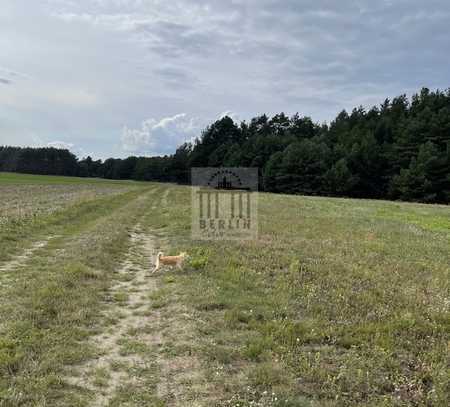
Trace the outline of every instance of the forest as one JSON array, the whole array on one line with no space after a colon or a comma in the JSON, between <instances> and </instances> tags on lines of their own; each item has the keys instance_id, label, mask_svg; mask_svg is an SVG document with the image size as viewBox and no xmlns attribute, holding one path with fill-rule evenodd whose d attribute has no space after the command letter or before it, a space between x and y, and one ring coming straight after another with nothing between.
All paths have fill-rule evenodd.
<instances>
[{"instance_id":1,"label":"forest","mask_svg":"<svg viewBox=\"0 0 450 407\"><path fill-rule=\"evenodd\" d=\"M450 89L443 91L424 88L409 99L405 94L367 110L362 107L354 108L350 114L344 110L330 123L318 124L310 118L296 114L291 117L281 113L271 117L264 115L237 124L227 115L208 126L194 142L181 145L173 155L158 157L130 157L123 159L94 160L90 157L79 160L70 151L51 148L0 147L0 171L56 175L189 183L190 167L258 167L260 176L260 190L281 193L398 200L432 203L450 203Z\"/></svg>"}]
</instances>

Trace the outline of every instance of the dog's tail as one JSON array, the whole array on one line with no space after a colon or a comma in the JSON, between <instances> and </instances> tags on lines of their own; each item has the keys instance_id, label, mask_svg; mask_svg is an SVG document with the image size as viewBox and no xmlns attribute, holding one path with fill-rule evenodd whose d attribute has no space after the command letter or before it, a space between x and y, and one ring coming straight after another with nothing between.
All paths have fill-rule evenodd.
<instances>
[{"instance_id":1,"label":"dog's tail","mask_svg":"<svg viewBox=\"0 0 450 407\"><path fill-rule=\"evenodd\" d=\"M163 254L163 252L159 252L156 257L155 268L153 269L153 273L155 272L159 269L160 265L160 258Z\"/></svg>"}]
</instances>

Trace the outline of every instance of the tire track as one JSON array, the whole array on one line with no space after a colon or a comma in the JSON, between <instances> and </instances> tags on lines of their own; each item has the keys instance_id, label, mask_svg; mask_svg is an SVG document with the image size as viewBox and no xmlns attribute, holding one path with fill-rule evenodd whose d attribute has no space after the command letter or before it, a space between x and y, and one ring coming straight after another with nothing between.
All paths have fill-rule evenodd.
<instances>
[{"instance_id":1,"label":"tire track","mask_svg":"<svg viewBox=\"0 0 450 407\"><path fill-rule=\"evenodd\" d=\"M124 353L121 342L127 339L129 331L145 331L147 319L138 312L143 311L146 304L143 300L149 293L156 289L156 283L154 279L149 278L154 250L154 242L153 237L142 233L139 224L130 235L131 245L120 268L116 274L116 283L109 291L105 300L107 306L103 314L103 320L115 320L120 315L120 319L113 329L104 331L90 339L92 343L100 350L100 356L78 368L77 377L68 378L70 384L89 390L94 396L89 405L95 407L107 406L118 389L132 379L125 369L115 369L114 366L137 367L144 367L146 361L138 355ZM95 382L95 371L106 371L107 381L99 388Z\"/></svg>"},{"instance_id":2,"label":"tire track","mask_svg":"<svg viewBox=\"0 0 450 407\"><path fill-rule=\"evenodd\" d=\"M66 378L67 382L80 390L87 390L90 396L89 406L98 407L128 405L134 405L130 399L142 401L135 405L165 405L166 407L212 405L207 400L209 394L207 378L197 357L189 352L180 352L180 349L191 349L196 340L193 322L195 318L177 299L165 280L164 271L151 276L155 256L161 245L167 250L168 239L147 232L139 222L130 233L130 245L120 266L114 276L115 281L105 297L105 305L101 320L102 324L96 329L101 331L89 340L99 351L99 356L78 367L72 376ZM159 194L159 205L154 201L149 205L152 210L168 205L168 189ZM108 321L114 321L112 326Z\"/></svg>"}]
</instances>

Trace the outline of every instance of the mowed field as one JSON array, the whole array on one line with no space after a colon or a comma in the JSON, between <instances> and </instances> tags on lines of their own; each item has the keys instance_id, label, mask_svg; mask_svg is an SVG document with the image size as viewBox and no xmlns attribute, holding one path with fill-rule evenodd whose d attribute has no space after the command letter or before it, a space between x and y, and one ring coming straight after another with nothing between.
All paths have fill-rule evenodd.
<instances>
[{"instance_id":1,"label":"mowed field","mask_svg":"<svg viewBox=\"0 0 450 407\"><path fill-rule=\"evenodd\" d=\"M390 202L259 194L259 239L254 241L196 241L191 239L191 188L173 185L10 174L0 174L0 406L423 406L449 406L450 394L450 207ZM173 254L186 251L191 256L183 271L169 270L150 275L157 251Z\"/></svg>"}]
</instances>

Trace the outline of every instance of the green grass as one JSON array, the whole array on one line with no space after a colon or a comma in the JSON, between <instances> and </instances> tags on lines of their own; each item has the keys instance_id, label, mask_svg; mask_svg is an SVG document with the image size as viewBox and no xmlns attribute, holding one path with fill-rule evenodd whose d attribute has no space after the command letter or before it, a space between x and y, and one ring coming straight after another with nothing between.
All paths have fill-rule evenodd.
<instances>
[{"instance_id":1,"label":"green grass","mask_svg":"<svg viewBox=\"0 0 450 407\"><path fill-rule=\"evenodd\" d=\"M190 234L190 191L189 187L144 184L114 196L101 196L66 207L56 213L39 216L37 220L1 233L0 261L42 236L59 235L29 261L1 292L0 405L23 406L41 405L64 406L85 406L92 395L70 386L63 379L70 367L95 357L97 350L89 345L89 337L100 329L113 330L122 320L118 314L103 320L99 311L110 304L126 303L126 294L104 301L106 289L117 279L117 263L130 244L128 232L138 220L143 230L161 241L167 253L189 252L190 259L184 271L167 271L154 276L158 288L142 298L143 308L134 313L145 321L157 312L161 321L161 349L139 338L140 334L152 335L155 327L127 330L128 337L119 343L123 355L151 355L152 364L139 370L128 368L136 378L133 384L121 386L111 399L111 405L167 405L157 394L157 385L163 374L154 355L164 356L168 364L189 358L199 359L201 368L182 387L202 406L448 406L450 392L450 207L379 201L322 198L264 194L259 195L259 240L246 242L194 241ZM101 388L107 384L110 372L127 368L119 364L92 374ZM161 193L170 187L170 198L164 207Z\"/></svg>"},{"instance_id":2,"label":"green grass","mask_svg":"<svg viewBox=\"0 0 450 407\"><path fill-rule=\"evenodd\" d=\"M68 177L64 176L42 175L25 174L16 173L0 172L0 184L8 184L19 185L23 184L30 185L36 184L41 185L64 185L77 184L88 185L92 184L97 185L101 184L116 185L129 185L144 184L141 182L127 180L109 180L97 178Z\"/></svg>"},{"instance_id":3,"label":"green grass","mask_svg":"<svg viewBox=\"0 0 450 407\"><path fill-rule=\"evenodd\" d=\"M128 192L109 198L80 203L50 217L45 217L36 224L27 225L26 237L22 229L15 235L0 234L2 241L12 237L16 246L7 246L12 251L21 242L48 235L58 235L48 246L37 252L6 286L1 287L0 327L1 331L0 352L0 405L14 406L31 405L41 405L42 400L46 400L46 404L71 406L84 405L83 395L60 380L70 366L94 356L96 350L85 342L90 335L90 327L98 318L104 290L109 286L110 274L115 268L121 253L128 245L128 232L145 209L143 205L150 189L144 188L137 191Z\"/></svg>"},{"instance_id":4,"label":"green grass","mask_svg":"<svg viewBox=\"0 0 450 407\"><path fill-rule=\"evenodd\" d=\"M259 194L259 240L251 242L196 242L189 239L189 221L189 191L179 187L172 191L169 212L161 210L150 222L155 227L162 226L176 248L191 253L190 271L177 274L170 287L186 305L195 310L199 322L197 352L202 356L223 405L295 405L427 405L446 406L450 396L450 368L449 364L450 338L450 250L449 207L388 202ZM277 400L266 398L273 393Z\"/></svg>"}]
</instances>

